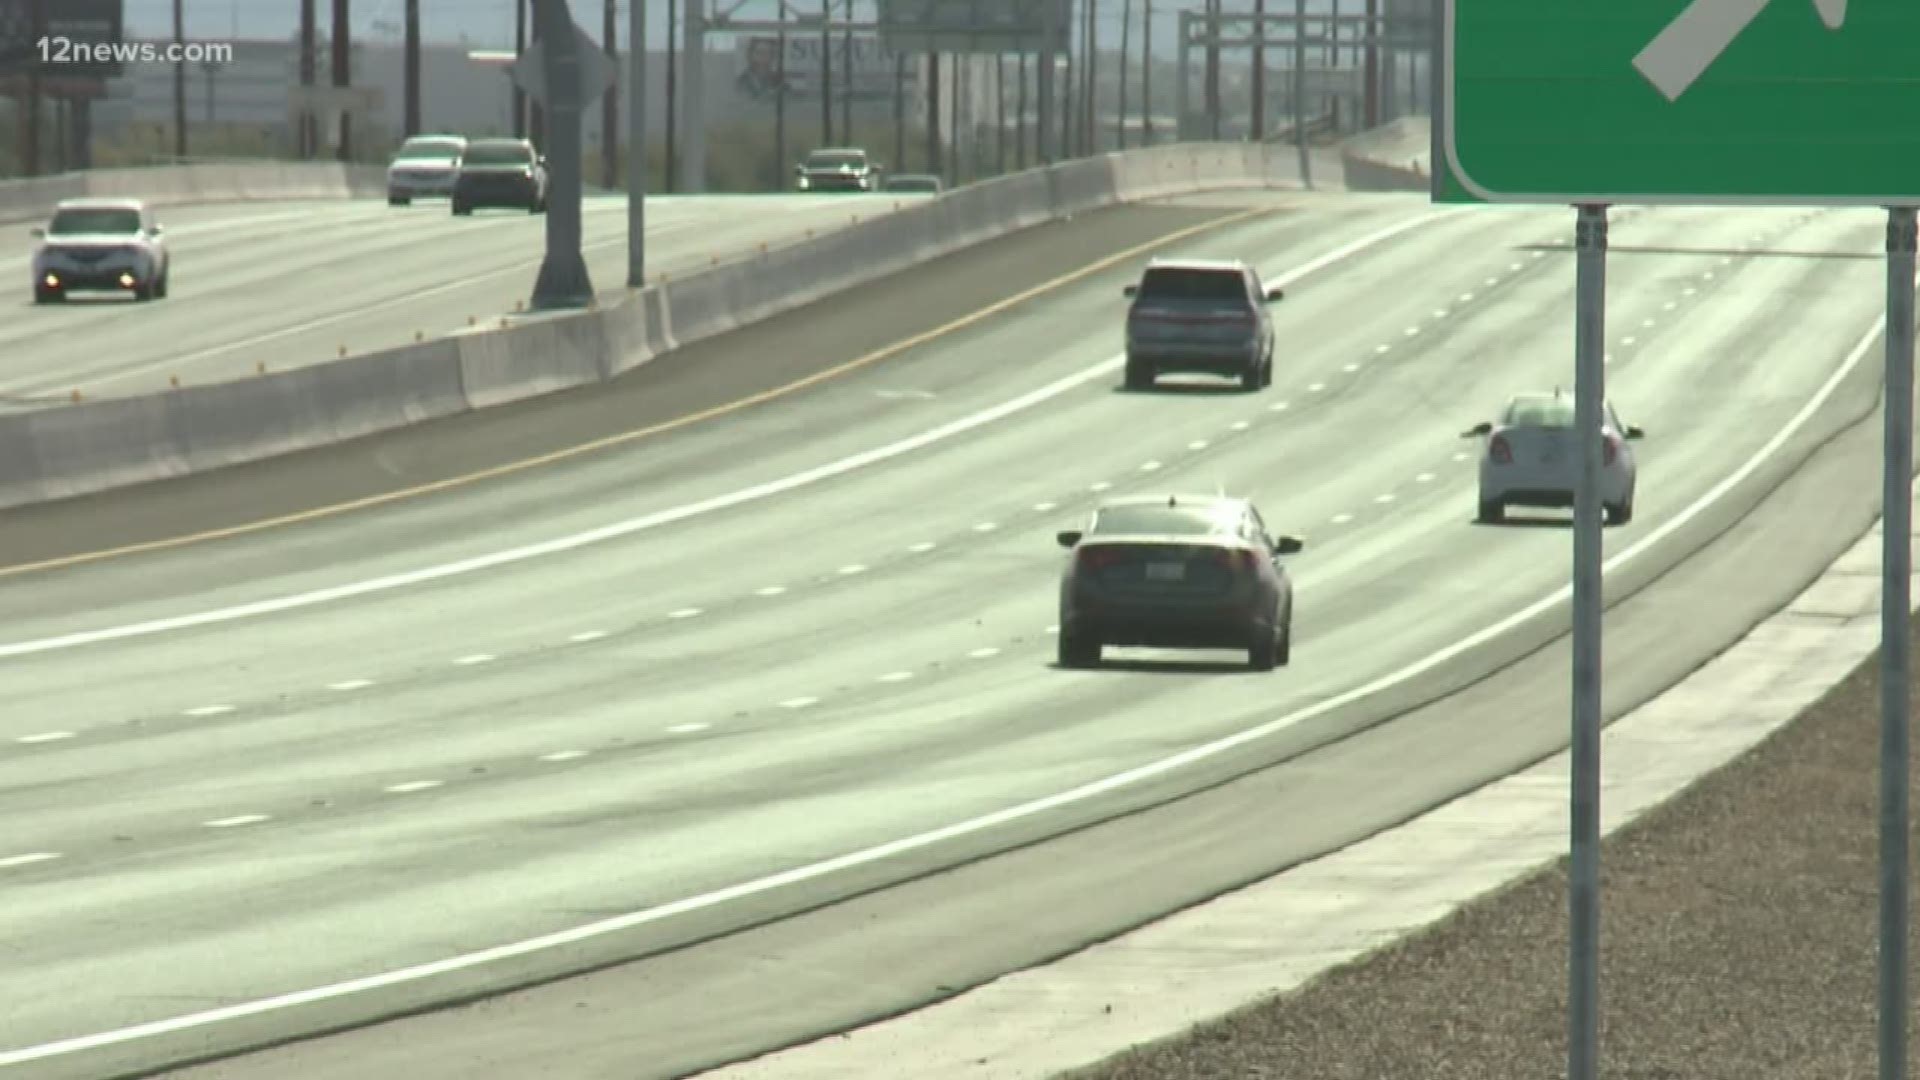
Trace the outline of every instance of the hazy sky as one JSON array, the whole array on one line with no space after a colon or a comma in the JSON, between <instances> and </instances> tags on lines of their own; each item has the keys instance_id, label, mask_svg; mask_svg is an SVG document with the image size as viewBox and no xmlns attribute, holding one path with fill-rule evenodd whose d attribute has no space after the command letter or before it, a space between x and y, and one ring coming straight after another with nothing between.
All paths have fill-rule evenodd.
<instances>
[{"instance_id":1,"label":"hazy sky","mask_svg":"<svg viewBox=\"0 0 1920 1080\"><path fill-rule=\"evenodd\" d=\"M286 39L298 30L299 0L183 0L186 37L197 42L239 39ZM431 41L466 41L480 47L510 45L513 36L515 0L421 0L423 35ZM398 37L404 0L351 0L351 11L356 35ZM124 0L131 37L165 37L172 33L172 0ZM1155 0L1155 44L1172 42L1178 9L1199 8L1198 1ZM1117 45L1123 0L1100 0L1098 12L1103 40ZM664 41L668 3L682 0L644 0L649 18L649 42L657 47ZM603 15L605 0L568 0L579 22L597 36ZM740 18L774 18L777 12L776 0L746 0L735 13ZM331 22L332 0L316 0L322 32ZM822 0L792 0L790 10L818 11ZM1278 14L1293 9L1292 0L1267 0L1267 9ZM1252 11L1252 0L1226 0L1227 11ZM867 0L856 0L856 14L870 18L873 9ZM1343 0L1342 10L1359 13L1361 0ZM1137 34L1142 0L1133 0L1133 15ZM1328 0L1311 0L1308 10L1325 10ZM618 0L622 11L630 0ZM831 0L837 9L845 0Z\"/></svg>"}]
</instances>

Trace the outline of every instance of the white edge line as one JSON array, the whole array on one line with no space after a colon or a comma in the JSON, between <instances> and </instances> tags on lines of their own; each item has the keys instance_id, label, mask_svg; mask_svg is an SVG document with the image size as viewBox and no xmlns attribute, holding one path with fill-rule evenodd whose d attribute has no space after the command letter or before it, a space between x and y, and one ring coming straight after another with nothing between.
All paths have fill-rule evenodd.
<instances>
[{"instance_id":1,"label":"white edge line","mask_svg":"<svg viewBox=\"0 0 1920 1080\"><path fill-rule=\"evenodd\" d=\"M934 830L666 904L511 943L381 973L92 1034L0 1052L0 1066L43 1060L398 985L567 945L821 877L976 832L1122 788L1214 755L1413 677L1494 633L1491 627L1414 666L1297 713L1147 765L1060 793ZM564 551L777 494L894 457L1008 416L1117 369L1125 361L1116 356L990 409L927 431L920 435L776 481L693 504L526 547L345 586L189 616L0 647L0 658L231 620L391 589ZM1349 242L1269 281L1281 288L1399 235L1471 210L1465 207L1426 214ZM1665 534L1658 528L1624 556ZM1805 422L1798 416L1777 439ZM1546 608L1566 590L1535 606ZM1831 393L1824 387L1816 402Z\"/></svg>"},{"instance_id":2,"label":"white edge line","mask_svg":"<svg viewBox=\"0 0 1920 1080\"><path fill-rule=\"evenodd\" d=\"M530 545L319 590L169 618L0 645L0 659L28 655L215 624L302 608L432 582L578 549L779 495L901 456L1014 415L1119 369L1125 358L1115 356L994 406L898 441L772 481L680 506ZM1431 225L1473 208L1463 207L1426 214L1364 236L1269 280L1275 286L1284 287L1413 229Z\"/></svg>"},{"instance_id":3,"label":"white edge line","mask_svg":"<svg viewBox=\"0 0 1920 1080\"><path fill-rule=\"evenodd\" d=\"M0 858L0 868L14 868L59 859L61 854L53 852L33 852L20 855Z\"/></svg>"}]
</instances>

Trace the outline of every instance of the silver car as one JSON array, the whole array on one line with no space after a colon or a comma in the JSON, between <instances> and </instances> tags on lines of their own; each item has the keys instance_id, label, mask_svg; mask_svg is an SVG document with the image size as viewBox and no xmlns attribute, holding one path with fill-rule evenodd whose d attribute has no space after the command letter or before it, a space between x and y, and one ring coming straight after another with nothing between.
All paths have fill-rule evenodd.
<instances>
[{"instance_id":1,"label":"silver car","mask_svg":"<svg viewBox=\"0 0 1920 1080\"><path fill-rule=\"evenodd\" d=\"M459 169L459 161L467 149L468 139L456 135L427 134L408 138L396 152L387 170L387 192L390 206L407 206L416 198L450 198Z\"/></svg>"},{"instance_id":2,"label":"silver car","mask_svg":"<svg viewBox=\"0 0 1920 1080\"><path fill-rule=\"evenodd\" d=\"M1149 389L1162 373L1196 373L1239 378L1242 388L1251 392L1271 384L1274 340L1267 304L1284 298L1283 289L1265 289L1256 270L1241 261L1168 260L1156 259L1149 263L1139 282L1122 290L1132 300L1126 318L1125 386L1129 389Z\"/></svg>"},{"instance_id":3,"label":"silver car","mask_svg":"<svg viewBox=\"0 0 1920 1080\"><path fill-rule=\"evenodd\" d=\"M1219 496L1165 495L1114 499L1097 508L1085 529L1057 533L1057 542L1072 552L1061 582L1058 658L1061 667L1088 667L1100 662L1104 646L1247 650L1251 667L1264 671L1289 662L1293 605L1291 580L1279 557L1303 550L1300 538L1273 537L1250 501Z\"/></svg>"},{"instance_id":4,"label":"silver car","mask_svg":"<svg viewBox=\"0 0 1920 1080\"><path fill-rule=\"evenodd\" d=\"M170 260L162 229L143 200L119 198L86 198L60 201L47 226L32 230L38 244L31 261L34 302L46 303L64 300L71 291L104 291L131 295L141 301L168 296Z\"/></svg>"},{"instance_id":5,"label":"silver car","mask_svg":"<svg viewBox=\"0 0 1920 1080\"><path fill-rule=\"evenodd\" d=\"M1479 467L1479 520L1492 523L1504 521L1507 506L1566 508L1573 506L1579 461L1574 430L1575 401L1571 393L1558 389L1550 393L1526 393L1511 398L1497 423L1482 422L1462 435L1486 439ZM1637 480L1635 455L1631 443L1644 437L1642 429L1621 422L1611 400L1603 404L1602 437L1601 499L1607 523L1622 524L1632 521Z\"/></svg>"}]
</instances>

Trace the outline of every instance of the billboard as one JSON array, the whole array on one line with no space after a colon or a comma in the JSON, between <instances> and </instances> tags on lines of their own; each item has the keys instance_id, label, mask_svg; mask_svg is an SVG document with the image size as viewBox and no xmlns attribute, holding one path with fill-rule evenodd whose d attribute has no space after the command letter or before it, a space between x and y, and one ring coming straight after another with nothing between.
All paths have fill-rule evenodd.
<instances>
[{"instance_id":1,"label":"billboard","mask_svg":"<svg viewBox=\"0 0 1920 1080\"><path fill-rule=\"evenodd\" d=\"M1051 19L1051 43L1055 54L1066 54L1072 35L1073 0L877 0L880 36L886 47L911 52L1010 54L1043 52L1049 42L1048 23Z\"/></svg>"},{"instance_id":2,"label":"billboard","mask_svg":"<svg viewBox=\"0 0 1920 1080\"><path fill-rule=\"evenodd\" d=\"M896 54L884 48L880 38L872 35L854 35L849 49L845 33L835 32L825 44L819 31L799 28L785 36L784 55L779 35L740 35L737 39L735 90L742 98L772 106L777 99L783 70L788 102L819 98L823 50L830 59L829 75L835 100L850 92L853 101L892 101L896 83ZM918 57L908 55L904 75L906 95L913 97L919 74Z\"/></svg>"},{"instance_id":3,"label":"billboard","mask_svg":"<svg viewBox=\"0 0 1920 1080\"><path fill-rule=\"evenodd\" d=\"M36 68L45 76L75 79L111 79L123 75L120 51L124 28L124 0L39 0L47 22L42 32L34 32L34 0L0 0L0 74L21 74Z\"/></svg>"}]
</instances>

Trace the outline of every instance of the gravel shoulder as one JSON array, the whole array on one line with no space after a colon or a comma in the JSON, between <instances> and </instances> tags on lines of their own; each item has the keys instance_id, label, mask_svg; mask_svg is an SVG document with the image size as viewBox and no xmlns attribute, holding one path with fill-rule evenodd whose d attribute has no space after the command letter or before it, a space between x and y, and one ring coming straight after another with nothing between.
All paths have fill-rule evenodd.
<instances>
[{"instance_id":1,"label":"gravel shoulder","mask_svg":"<svg viewBox=\"0 0 1920 1080\"><path fill-rule=\"evenodd\" d=\"M1637 1080L1747 1080L1762 1076L1839 1080L1876 1075L1878 657L1876 652L1805 713L1750 751L1604 840L1602 862L1601 1068L1605 1076ZM1145 1045L1066 1076L1072 1080L1224 1080L1231 1077L1310 1077L1316 1080L1487 1080L1564 1077L1567 928L1565 860L1462 908L1428 930L1324 975L1298 990L1196 1028L1180 1039ZM1920 1053L1910 1049L1909 1071L1920 1076Z\"/></svg>"}]
</instances>

